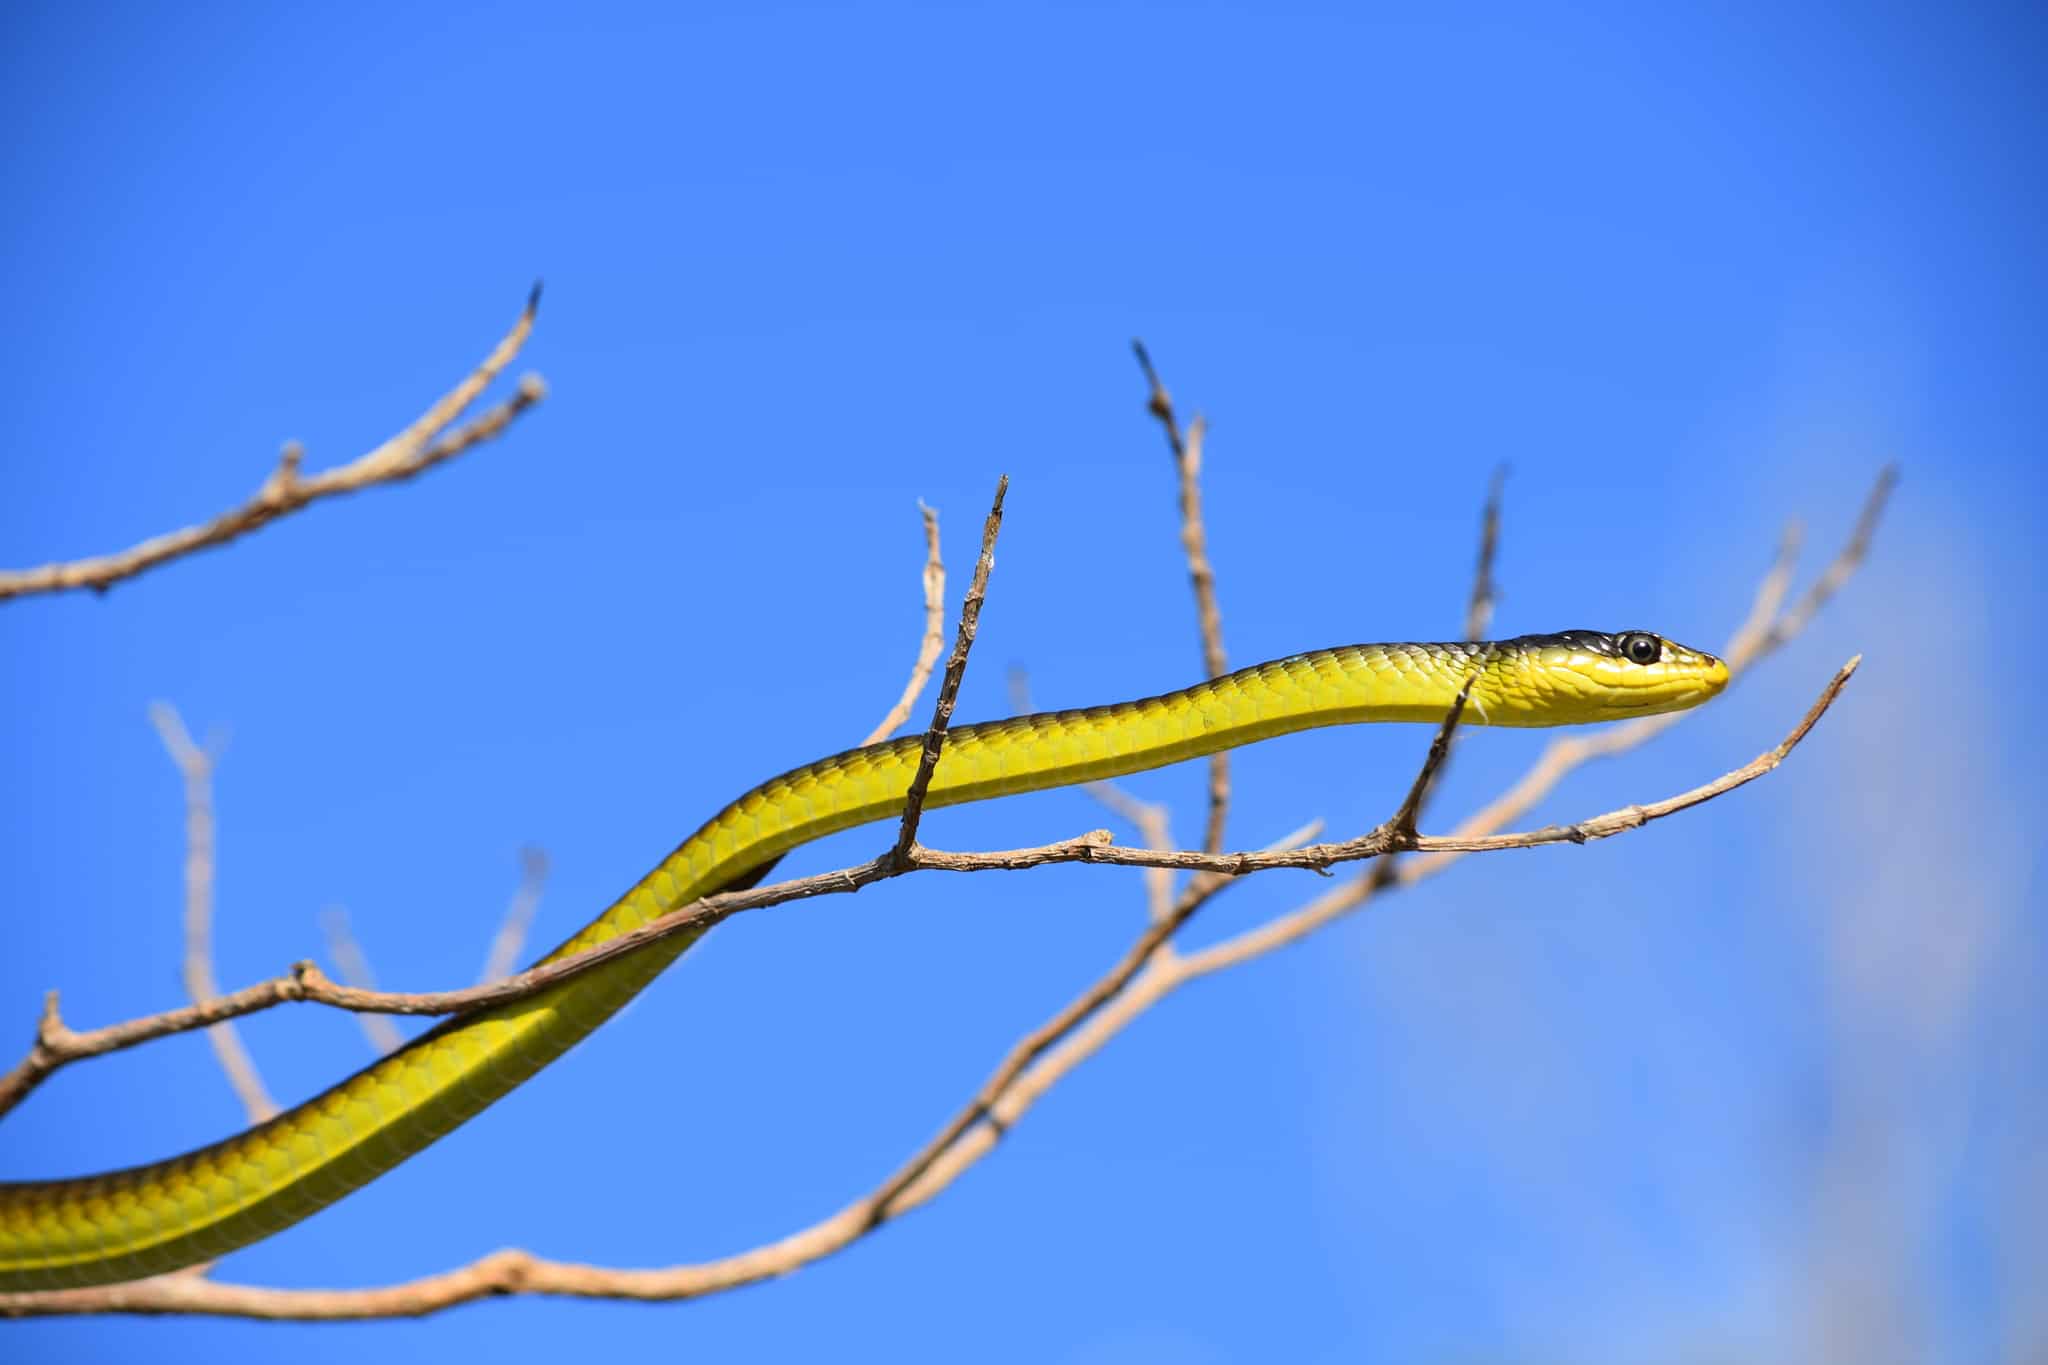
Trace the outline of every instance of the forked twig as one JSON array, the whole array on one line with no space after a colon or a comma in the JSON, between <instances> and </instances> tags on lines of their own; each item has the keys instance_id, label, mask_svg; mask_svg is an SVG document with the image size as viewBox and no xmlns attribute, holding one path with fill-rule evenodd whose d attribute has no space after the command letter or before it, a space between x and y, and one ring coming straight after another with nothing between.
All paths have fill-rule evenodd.
<instances>
[{"instance_id":1,"label":"forked twig","mask_svg":"<svg viewBox=\"0 0 2048 1365\"><path fill-rule=\"evenodd\" d=\"M0 601L32 594L88 588L102 593L121 581L198 550L223 545L321 499L411 478L502 433L519 415L545 398L546 386L537 375L524 376L513 396L464 426L449 432L448 428L514 358L530 336L540 293L536 284L515 324L484 361L404 430L357 459L308 477L301 472L302 447L289 442L268 478L248 501L204 523L154 537L118 553L0 573Z\"/></svg>"},{"instance_id":2,"label":"forked twig","mask_svg":"<svg viewBox=\"0 0 2048 1365\"><path fill-rule=\"evenodd\" d=\"M213 968L212 931L215 872L215 824L211 777L218 757L217 747L195 744L174 706L158 701L149 707L149 717L183 779L186 820L182 976L188 998L195 1006L221 994ZM279 1112L234 1025L222 1020L208 1028L208 1038L220 1066L251 1123L262 1123ZM56 996L52 991L46 999L45 1021L55 1020Z\"/></svg>"}]
</instances>

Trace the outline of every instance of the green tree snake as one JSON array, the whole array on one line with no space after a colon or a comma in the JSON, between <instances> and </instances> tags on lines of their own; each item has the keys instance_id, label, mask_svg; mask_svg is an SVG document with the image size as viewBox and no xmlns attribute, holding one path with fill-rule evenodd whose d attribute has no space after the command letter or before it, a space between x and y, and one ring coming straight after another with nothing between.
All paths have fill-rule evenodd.
<instances>
[{"instance_id":1,"label":"green tree snake","mask_svg":"<svg viewBox=\"0 0 2048 1365\"><path fill-rule=\"evenodd\" d=\"M522 999L453 1018L303 1104L244 1132L169 1160L90 1177L0 1184L0 1292L104 1284L174 1270L239 1248L299 1221L402 1162L507 1093L602 1023L702 935L700 930L670 937ZM1729 676L1721 660L1645 632L1570 631L1481 644L1365 644L1294 655L1143 700L962 726L948 732L926 805L957 804L1148 769L1312 727L1365 722L1440 722L1467 681L1473 683L1465 724L1543 728L1686 709L1719 693ZM911 735L828 757L772 778L724 808L544 962L586 949L712 892L749 882L784 852L827 834L899 814L918 762L923 736Z\"/></svg>"}]
</instances>

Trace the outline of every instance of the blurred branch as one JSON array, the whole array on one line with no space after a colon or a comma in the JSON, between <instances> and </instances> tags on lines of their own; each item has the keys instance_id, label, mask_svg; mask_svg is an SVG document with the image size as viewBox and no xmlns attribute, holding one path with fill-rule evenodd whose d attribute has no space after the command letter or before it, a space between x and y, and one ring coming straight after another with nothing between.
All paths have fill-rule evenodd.
<instances>
[{"instance_id":1,"label":"blurred branch","mask_svg":"<svg viewBox=\"0 0 2048 1365\"><path fill-rule=\"evenodd\" d=\"M215 854L215 825L211 777L218 758L218 745L202 747L194 742L174 706L158 701L149 707L150 720L183 778L186 819L182 976L187 996L196 1006L221 994L212 964L212 931ZM208 1038L220 1065L251 1123L262 1123L279 1112L233 1024L223 1021L208 1027ZM55 1021L56 999L54 991L46 999L45 1021Z\"/></svg>"},{"instance_id":2,"label":"blurred branch","mask_svg":"<svg viewBox=\"0 0 2048 1365\"><path fill-rule=\"evenodd\" d=\"M520 849L521 878L490 945L477 985L488 985L506 978L514 968L543 895L548 868L546 853L533 845ZM342 986L371 995L378 995L375 974L368 956L353 933L346 907L334 904L323 912L319 921ZM387 1014L356 1010L357 1019L370 1046L380 1057L398 1050L406 1040Z\"/></svg>"},{"instance_id":3,"label":"blurred branch","mask_svg":"<svg viewBox=\"0 0 2048 1365\"><path fill-rule=\"evenodd\" d=\"M944 595L945 573L941 552L938 512L920 501L919 507L922 517L927 548L927 556L922 575L925 627L909 678L901 695L882 720L861 743L861 748L891 737L908 717L919 695L928 682L944 643Z\"/></svg>"},{"instance_id":4,"label":"blurred branch","mask_svg":"<svg viewBox=\"0 0 2048 1365\"><path fill-rule=\"evenodd\" d=\"M515 395L458 429L447 429L520 351L531 332L540 292L536 285L515 324L484 362L401 432L355 460L308 477L299 471L304 452L296 442L285 445L276 468L248 501L208 522L152 538L118 553L15 571L0 571L0 601L21 596L83 588L104 592L116 583L195 551L228 543L319 500L411 478L500 434L522 413L545 398L545 384L537 375L522 377Z\"/></svg>"},{"instance_id":5,"label":"blurred branch","mask_svg":"<svg viewBox=\"0 0 2048 1365\"><path fill-rule=\"evenodd\" d=\"M1809 589L1806 595L1790 610L1780 615L1754 643L1746 640L1739 642L1745 664L1774 650L1801 631L1847 581L1864 560L1887 503L1900 478L1897 464L1883 466L1863 505L1850 538ZM1739 646L1731 645L1731 654Z\"/></svg>"},{"instance_id":6,"label":"blurred branch","mask_svg":"<svg viewBox=\"0 0 2048 1365\"><path fill-rule=\"evenodd\" d=\"M353 934L347 910L342 905L333 905L321 912L320 923L327 947L341 981L350 988L375 992L376 978L367 955ZM357 1018L363 1034L374 1052L381 1056L391 1054L403 1045L404 1037L388 1015L359 1012Z\"/></svg>"},{"instance_id":7,"label":"blurred branch","mask_svg":"<svg viewBox=\"0 0 2048 1365\"><path fill-rule=\"evenodd\" d=\"M1473 581L1464 621L1464 639L1477 642L1484 638L1491 623L1498 595L1494 571L1499 544L1502 500L1507 469L1501 465L1491 477L1482 511L1481 531Z\"/></svg>"},{"instance_id":8,"label":"blurred branch","mask_svg":"<svg viewBox=\"0 0 2048 1365\"><path fill-rule=\"evenodd\" d=\"M521 878L498 930L494 937L477 984L487 984L504 978L514 970L539 906L545 887L549 866L545 850L528 844L520 849Z\"/></svg>"}]
</instances>

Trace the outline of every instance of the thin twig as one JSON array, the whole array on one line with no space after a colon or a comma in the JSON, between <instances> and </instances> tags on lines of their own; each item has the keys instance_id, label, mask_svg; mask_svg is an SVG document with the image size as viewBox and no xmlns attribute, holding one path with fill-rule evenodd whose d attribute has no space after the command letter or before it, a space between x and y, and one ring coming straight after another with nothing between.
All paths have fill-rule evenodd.
<instances>
[{"instance_id":1,"label":"thin twig","mask_svg":"<svg viewBox=\"0 0 2048 1365\"><path fill-rule=\"evenodd\" d=\"M1883 467L1862 508L1848 542L1795 606L1781 616L1755 650L1758 655L1768 652L1803 630L1812 617L1825 605L1863 562L1889 497L1901 476L1895 463Z\"/></svg>"},{"instance_id":2,"label":"thin twig","mask_svg":"<svg viewBox=\"0 0 2048 1365\"><path fill-rule=\"evenodd\" d=\"M922 518L928 554L922 572L925 627L909 678L900 696L882 720L861 743L863 747L888 739L905 722L930 677L944 643L944 595L945 573L941 551L938 512L920 501L918 505Z\"/></svg>"},{"instance_id":3,"label":"thin twig","mask_svg":"<svg viewBox=\"0 0 2048 1365\"><path fill-rule=\"evenodd\" d=\"M1325 827L1325 821L1317 816L1265 846L1261 852L1280 852L1304 847L1317 838Z\"/></svg>"},{"instance_id":4,"label":"thin twig","mask_svg":"<svg viewBox=\"0 0 2048 1365\"><path fill-rule=\"evenodd\" d=\"M1464 639L1475 642L1484 638L1491 623L1498 593L1494 570L1499 545L1502 501L1507 468L1503 465L1497 468L1490 481L1482 515L1482 524L1473 582L1464 621Z\"/></svg>"},{"instance_id":5,"label":"thin twig","mask_svg":"<svg viewBox=\"0 0 2048 1365\"><path fill-rule=\"evenodd\" d=\"M1207 424L1199 414L1189 424L1179 461L1182 540L1197 606L1205 667L1210 677L1219 677L1228 671L1213 570L1208 559L1199 481ZM1213 852L1223 848L1231 791L1231 762L1227 750L1209 756L1207 807L1203 848Z\"/></svg>"},{"instance_id":6,"label":"thin twig","mask_svg":"<svg viewBox=\"0 0 2048 1365\"><path fill-rule=\"evenodd\" d=\"M1480 675L1475 671L1463 684L1433 737L1423 763L1397 810L1382 830L1390 839L1392 848L1413 847L1419 839L1416 823L1426 796L1447 758L1452 737L1470 701L1471 692Z\"/></svg>"},{"instance_id":7,"label":"thin twig","mask_svg":"<svg viewBox=\"0 0 2048 1365\"><path fill-rule=\"evenodd\" d=\"M174 706L158 701L149 707L149 718L183 779L186 820L182 976L188 998L195 1006L221 994L213 968L212 931L215 860L215 824L211 780L218 753L195 743ZM252 1124L264 1122L279 1112L232 1023L222 1022L208 1028L209 1041L223 1071ZM55 1016L54 993L46 1003L46 1014Z\"/></svg>"},{"instance_id":8,"label":"thin twig","mask_svg":"<svg viewBox=\"0 0 2048 1365\"><path fill-rule=\"evenodd\" d=\"M359 458L309 477L299 472L303 451L297 443L287 443L274 470L249 500L205 523L154 537L118 553L0 573L0 601L20 596L85 588L103 592L118 582L200 549L223 545L321 499L410 478L501 433L516 417L545 397L545 385L536 375L523 378L514 396L460 429L442 434L515 357L530 335L540 292L537 284L515 324L480 366L439 399L409 427Z\"/></svg>"},{"instance_id":9,"label":"thin twig","mask_svg":"<svg viewBox=\"0 0 2048 1365\"><path fill-rule=\"evenodd\" d=\"M1200 484L1206 436L1206 420L1199 414L1190 421L1179 454L1181 536L1191 585L1197 604L1204 666L1209 676L1218 678L1228 671L1213 569L1208 554Z\"/></svg>"},{"instance_id":10,"label":"thin twig","mask_svg":"<svg viewBox=\"0 0 2048 1365\"><path fill-rule=\"evenodd\" d=\"M1198 413L1183 434L1171 399L1142 341L1133 340L1133 349L1148 386L1148 410L1161 424L1176 466L1182 544L1196 605L1205 671L1212 679L1228 672L1213 569L1209 560L1201 500L1200 479L1207 424ZM1222 848L1230 798L1230 760L1226 751L1211 755L1208 765L1208 802L1203 848L1214 853Z\"/></svg>"},{"instance_id":11,"label":"thin twig","mask_svg":"<svg viewBox=\"0 0 2048 1365\"><path fill-rule=\"evenodd\" d=\"M1001 526L1003 504L1007 489L1007 474L1000 477L983 529L980 552L963 604L952 650L935 704L933 718L926 731L918 766L906 795L898 836L889 860L893 866L908 867L924 803L940 755L976 632L993 560L994 545Z\"/></svg>"},{"instance_id":12,"label":"thin twig","mask_svg":"<svg viewBox=\"0 0 2048 1365\"><path fill-rule=\"evenodd\" d=\"M1168 939L1178 924L1149 925L1109 973L1016 1046L970 1104L875 1192L829 1218L778 1242L724 1260L660 1270L616 1270L546 1261L521 1251L498 1252L458 1271L387 1288L355 1291L272 1290L172 1276L98 1288L0 1295L0 1315L25 1316L84 1313L201 1313L262 1318L324 1319L425 1314L490 1294L520 1293L631 1299L691 1298L782 1274L845 1247L876 1226L923 1202L998 1140L1010 1122L1063 1072L1047 1073L1041 1063L1063 1060L1069 1069L1135 1013L1185 981L1218 969L1209 952L1155 964L1150 951ZM1828 709L1857 667L1853 658L1832 680L1786 739L1751 762L1691 791L1647 805L1629 806L1568 826L1532 832L1528 842L1469 841L1473 849L1609 838L1731 791L1777 767ZM1101 1023L1112 1004L1124 1010L1113 1028ZM1122 993L1142 972L1147 984L1142 992ZM1183 856L1198 865L1214 855L1191 852Z\"/></svg>"},{"instance_id":13,"label":"thin twig","mask_svg":"<svg viewBox=\"0 0 2048 1365\"><path fill-rule=\"evenodd\" d=\"M519 883L489 950L477 984L487 984L504 978L514 970L544 893L549 866L545 851L529 844L520 849L521 874Z\"/></svg>"},{"instance_id":14,"label":"thin twig","mask_svg":"<svg viewBox=\"0 0 2048 1365\"><path fill-rule=\"evenodd\" d=\"M1748 656L1777 622L1796 569L1804 538L1803 525L1793 518L1784 527L1770 567L1754 593L1749 614L1731 635L1724 649L1724 658L1743 658Z\"/></svg>"},{"instance_id":15,"label":"thin twig","mask_svg":"<svg viewBox=\"0 0 2048 1365\"><path fill-rule=\"evenodd\" d=\"M1134 355L1141 368L1148 390L1147 402L1148 410L1161 424L1172 454L1177 462L1183 454L1184 446L1182 435L1170 394L1164 385L1142 340L1134 338L1132 344Z\"/></svg>"},{"instance_id":16,"label":"thin twig","mask_svg":"<svg viewBox=\"0 0 2048 1365\"><path fill-rule=\"evenodd\" d=\"M369 992L377 991L376 978L367 955L353 933L346 908L338 904L324 910L319 918L323 935L341 981L348 987ZM389 1015L367 1012L356 1012L358 1023L372 1050L382 1057L403 1047L404 1037Z\"/></svg>"},{"instance_id":17,"label":"thin twig","mask_svg":"<svg viewBox=\"0 0 2048 1365\"><path fill-rule=\"evenodd\" d=\"M488 985L501 980L513 971L543 894L548 865L545 852L535 846L521 848L521 878L489 947L477 985ZM378 993L375 974L368 956L353 932L345 906L333 905L323 912L319 921L342 986L374 996ZM358 1022L371 1048L380 1055L388 1055L403 1045L404 1037L386 1013L356 1011Z\"/></svg>"}]
</instances>

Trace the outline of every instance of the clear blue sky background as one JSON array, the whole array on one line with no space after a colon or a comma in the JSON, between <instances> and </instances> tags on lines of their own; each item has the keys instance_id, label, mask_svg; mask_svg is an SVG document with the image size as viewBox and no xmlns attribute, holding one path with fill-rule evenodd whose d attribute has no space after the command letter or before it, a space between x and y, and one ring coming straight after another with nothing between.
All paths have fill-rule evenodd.
<instances>
[{"instance_id":1,"label":"clear blue sky background","mask_svg":"<svg viewBox=\"0 0 2048 1365\"><path fill-rule=\"evenodd\" d=\"M956 585L997 472L1013 477L1009 521L962 716L1003 712L1005 666L1027 664L1042 705L1086 704L1185 684L1200 666L1164 454L1126 344L1142 334L1183 402L1211 414L1210 524L1232 659L1456 631L1487 473L1510 462L1499 631L1644 625L1713 645L1737 622L1788 516L1829 551L1883 460L1906 473L1870 568L1798 645L1652 748L1577 776L1534 819L1568 818L1685 789L1773 743L1844 657L1869 659L1838 711L1781 775L1693 814L1607 845L1493 857L1167 1003L1080 1071L936 1205L791 1280L677 1308L518 1301L351 1329L93 1320L0 1326L8 1360L416 1359L885 1357L995 1361L2037 1359L2048 1349L2041 706L2042 29L2023 6L1473 8L1362 13L1356 6L1077 7L213 7L9 6L2 33L0 560L16 566L111 549L218 511L259 483L286 437L318 468L367 450L482 355L538 276L549 290L530 351L554 395L509 437L411 486L332 505L114 591L0 607L0 1025L24 1043L43 989L91 1025L177 1001L180 790L144 714L157 697L232 738L220 772L219 974L235 985L320 951L320 910L345 904L385 984L438 988L474 974L530 840L555 861L537 937L562 938L731 794L864 733L898 689L918 631L916 499L942 508ZM223 1264L221 1275L281 1285L365 1285L438 1270L503 1244L620 1265L699 1260L784 1235L872 1186L978 1084L1005 1046L1101 969L1141 921L1136 873L1068 869L970 883L929 877L726 926L613 1024L480 1120L342 1205ZM0 1126L0 1175L65 1175L168 1154L240 1123L203 1041L192 1036L67 1072ZM1260 844L1317 815L1347 834L1391 808L1423 739L1392 728L1279 741L1241 759L1234 842ZM303 1011L254 1020L245 1034L274 1090L300 1099L365 1060L353 1022ZM935 843L995 847L1069 835L1105 817L1062 792L933 818ZM1466 745L1436 819L1473 807L1533 757L1542 736L1486 733ZM1240 887L1192 931L1205 942L1314 893L1306 875ZM1198 828L1199 772L1134 780ZM794 857L793 872L866 857L869 832Z\"/></svg>"}]
</instances>

